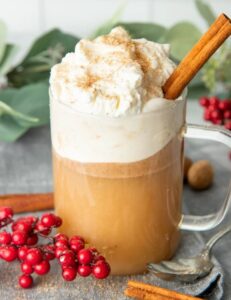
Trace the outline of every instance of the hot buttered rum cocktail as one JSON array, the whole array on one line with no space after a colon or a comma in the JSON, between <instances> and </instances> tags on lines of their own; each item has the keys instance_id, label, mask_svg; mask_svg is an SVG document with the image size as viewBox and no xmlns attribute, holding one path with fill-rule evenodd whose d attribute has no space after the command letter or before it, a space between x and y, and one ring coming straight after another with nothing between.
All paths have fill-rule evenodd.
<instances>
[{"instance_id":1,"label":"hot buttered rum cocktail","mask_svg":"<svg viewBox=\"0 0 231 300\"><path fill-rule=\"evenodd\" d=\"M182 131L184 124L184 99L181 97L175 101L169 101L163 98L162 87L175 68L174 64L168 57L170 47L142 39L131 39L128 33L121 27L117 27L107 35L91 40L82 39L76 46L75 52L67 54L60 63L52 68L50 82L51 125L52 133L55 203L56 213L61 216L64 222L61 231L69 235L78 234L85 237L89 244L95 246L105 255L111 266L113 274L132 274L144 272L148 263L170 258L174 253L179 242L178 225L181 219L182 167L183 145Z\"/></svg>"}]
</instances>

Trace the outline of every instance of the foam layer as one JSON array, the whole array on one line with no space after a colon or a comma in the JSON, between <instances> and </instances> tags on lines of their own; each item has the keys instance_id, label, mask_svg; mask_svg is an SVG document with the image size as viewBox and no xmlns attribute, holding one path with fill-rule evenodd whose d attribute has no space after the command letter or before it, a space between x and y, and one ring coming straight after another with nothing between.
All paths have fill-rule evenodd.
<instances>
[{"instance_id":1,"label":"foam layer","mask_svg":"<svg viewBox=\"0 0 231 300\"><path fill-rule=\"evenodd\" d=\"M114 118L98 116L88 114L78 113L56 100L51 98L51 113L52 141L55 151L60 155L67 158L81 162L96 163L108 163L106 162L125 163L134 162L148 158L162 149L181 130L184 123L184 100L171 101L163 99L155 99L151 105L152 111L133 116L129 116L118 118Z\"/></svg>"}]
</instances>

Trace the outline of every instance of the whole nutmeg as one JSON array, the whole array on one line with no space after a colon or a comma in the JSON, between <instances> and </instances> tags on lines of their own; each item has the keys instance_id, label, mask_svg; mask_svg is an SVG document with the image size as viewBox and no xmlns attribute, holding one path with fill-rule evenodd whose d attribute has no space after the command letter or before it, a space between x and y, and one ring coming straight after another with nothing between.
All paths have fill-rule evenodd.
<instances>
[{"instance_id":1,"label":"whole nutmeg","mask_svg":"<svg viewBox=\"0 0 231 300\"><path fill-rule=\"evenodd\" d=\"M193 163L193 161L189 158L185 156L184 159L184 165L183 172L184 178L186 181L187 177L188 171L191 166Z\"/></svg>"},{"instance_id":2,"label":"whole nutmeg","mask_svg":"<svg viewBox=\"0 0 231 300\"><path fill-rule=\"evenodd\" d=\"M214 173L213 168L210 162L206 160L200 160L196 162L192 164L193 165L189 168L187 176L188 182L191 187L197 190L202 190L207 188L213 183Z\"/></svg>"}]
</instances>

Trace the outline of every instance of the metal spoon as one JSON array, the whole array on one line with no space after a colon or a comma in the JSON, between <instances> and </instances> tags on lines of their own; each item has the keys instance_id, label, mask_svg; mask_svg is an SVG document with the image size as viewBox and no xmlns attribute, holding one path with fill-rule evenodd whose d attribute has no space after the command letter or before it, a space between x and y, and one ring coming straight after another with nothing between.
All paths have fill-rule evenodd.
<instances>
[{"instance_id":1,"label":"metal spoon","mask_svg":"<svg viewBox=\"0 0 231 300\"><path fill-rule=\"evenodd\" d=\"M184 258L176 259L172 261L163 261L157 264L153 263L148 263L147 267L149 271L162 278L167 280L172 279L185 282L191 282L195 280L203 277L207 275L212 269L214 265L211 259L210 254L212 248L218 240L226 234L231 231L231 224L221 230L212 237L206 244L203 250L197 256L188 258Z\"/></svg>"}]
</instances>

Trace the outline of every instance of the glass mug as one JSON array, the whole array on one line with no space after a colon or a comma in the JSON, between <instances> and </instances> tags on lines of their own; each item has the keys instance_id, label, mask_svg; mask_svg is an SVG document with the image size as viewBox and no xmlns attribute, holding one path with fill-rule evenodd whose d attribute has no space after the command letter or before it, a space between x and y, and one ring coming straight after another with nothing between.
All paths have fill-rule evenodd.
<instances>
[{"instance_id":1,"label":"glass mug","mask_svg":"<svg viewBox=\"0 0 231 300\"><path fill-rule=\"evenodd\" d=\"M137 115L115 118L96 116L77 112L52 97L50 92L51 124L53 155L55 206L56 213L62 217L63 223L60 231L69 235L77 234L84 237L89 244L97 248L108 260L112 270L112 274L133 274L145 272L147 263L170 259L177 249L180 239L180 229L201 231L213 228L221 222L227 211L230 200L230 190L224 203L220 210L216 213L204 216L182 215L182 206L184 137L211 139L231 146L230 133L219 128L185 124L185 98L181 101L172 101L171 105L161 109ZM163 142L159 133L169 134L169 142L162 147ZM170 123L178 130L171 136L169 129ZM138 159L137 152L145 153L145 159ZM84 153L84 159L78 160L79 153ZM124 156L131 158L129 162L124 162ZM119 162L110 161L111 157L116 157ZM92 157L96 158L96 162L91 162ZM152 154L155 147L155 154Z\"/></svg>"}]
</instances>

